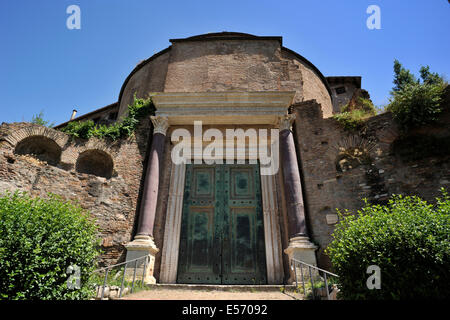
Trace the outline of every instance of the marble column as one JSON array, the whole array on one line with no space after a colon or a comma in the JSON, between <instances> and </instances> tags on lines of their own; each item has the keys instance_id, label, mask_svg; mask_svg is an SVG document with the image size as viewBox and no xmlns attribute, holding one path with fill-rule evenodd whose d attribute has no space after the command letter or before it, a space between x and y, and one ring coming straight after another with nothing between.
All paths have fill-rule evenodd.
<instances>
[{"instance_id":1,"label":"marble column","mask_svg":"<svg viewBox=\"0 0 450 320\"><path fill-rule=\"evenodd\" d=\"M284 191L286 200L288 218L289 232L289 245L284 251L289 257L289 259L295 259L313 265L317 265L315 254L316 246L310 242L305 220L305 213L300 176L294 139L291 127L295 118L295 114L288 114L280 118L280 151L283 176ZM289 281L293 281L292 275Z\"/></svg>"},{"instance_id":2,"label":"marble column","mask_svg":"<svg viewBox=\"0 0 450 320\"><path fill-rule=\"evenodd\" d=\"M142 263L144 259L140 260L139 263L141 270L139 274L145 274L145 283L157 283L153 275L155 258L156 255L159 250L154 243L153 232L158 196L160 171L164 154L166 133L168 128L168 119L165 117L155 116L151 116L151 120L153 124L153 136L150 154L148 161L144 184L144 188L141 201L137 233L133 241L126 245L127 251L126 261L129 261L147 255L151 256L147 262L145 273L142 269L145 264ZM130 266L134 266L132 263Z\"/></svg>"}]
</instances>

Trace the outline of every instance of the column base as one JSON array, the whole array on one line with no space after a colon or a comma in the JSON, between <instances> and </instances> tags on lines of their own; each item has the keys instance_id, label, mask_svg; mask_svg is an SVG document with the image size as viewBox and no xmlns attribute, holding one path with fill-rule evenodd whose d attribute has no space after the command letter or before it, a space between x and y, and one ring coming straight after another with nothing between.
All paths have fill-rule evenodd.
<instances>
[{"instance_id":1,"label":"column base","mask_svg":"<svg viewBox=\"0 0 450 320\"><path fill-rule=\"evenodd\" d=\"M126 249L127 249L126 260L127 261L139 258L148 255L150 256L144 271L144 259L139 260L137 263L137 268L136 273L135 280L141 280L144 275L144 284L155 284L156 280L153 275L155 261L155 257L159 250L154 243L153 238L149 236L145 236L137 235L134 240L125 245ZM127 281L133 281L135 263L133 262L127 265L127 271L125 277Z\"/></svg>"},{"instance_id":2,"label":"column base","mask_svg":"<svg viewBox=\"0 0 450 320\"><path fill-rule=\"evenodd\" d=\"M292 258L293 259L315 266L317 266L317 262L315 252L318 248L317 246L310 242L309 238L305 236L301 236L299 237L295 237L290 239L288 248L283 251L288 255L290 262ZM291 273L290 277L287 282L291 284L295 282L295 277L294 270L290 269L290 273ZM296 276L299 278L299 275Z\"/></svg>"}]
</instances>

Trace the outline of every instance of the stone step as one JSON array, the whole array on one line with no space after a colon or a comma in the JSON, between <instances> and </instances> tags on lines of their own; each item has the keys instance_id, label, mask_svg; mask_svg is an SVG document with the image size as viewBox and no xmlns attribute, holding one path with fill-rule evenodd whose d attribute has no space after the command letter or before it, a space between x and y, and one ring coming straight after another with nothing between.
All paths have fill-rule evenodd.
<instances>
[{"instance_id":1,"label":"stone step","mask_svg":"<svg viewBox=\"0 0 450 320\"><path fill-rule=\"evenodd\" d=\"M220 285L198 284L149 284L145 286L152 290L160 290L164 289L175 290L183 290L206 291L212 291L245 292L284 292L282 291L293 292L295 289L295 285L235 285Z\"/></svg>"},{"instance_id":2,"label":"stone step","mask_svg":"<svg viewBox=\"0 0 450 320\"><path fill-rule=\"evenodd\" d=\"M164 289L161 288L157 289L142 290L134 293L128 294L122 297L123 300L224 300L228 301L241 300L303 300L304 298L302 294L298 292L281 292L280 290L276 291L225 291L211 290L207 291L203 290L169 289Z\"/></svg>"}]
</instances>

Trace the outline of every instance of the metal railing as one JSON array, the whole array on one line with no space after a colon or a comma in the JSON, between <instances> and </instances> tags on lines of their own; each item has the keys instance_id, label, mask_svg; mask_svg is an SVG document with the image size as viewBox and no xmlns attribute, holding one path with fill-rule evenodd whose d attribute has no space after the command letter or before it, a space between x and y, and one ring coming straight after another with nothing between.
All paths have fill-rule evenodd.
<instances>
[{"instance_id":1,"label":"metal railing","mask_svg":"<svg viewBox=\"0 0 450 320\"><path fill-rule=\"evenodd\" d=\"M133 293L137 277L143 278L137 280L141 282L141 286L144 286L144 284L147 266L149 262L150 255L146 255L135 259L126 261L121 263L98 269L92 272L95 274L99 274L103 279L103 284L101 287L101 294L100 299L103 300L105 295L105 290L108 286L108 276L112 276L111 275L115 269L119 269L112 277L111 281L115 282L117 281L121 275L120 288L118 293L118 297L121 298L123 294L125 286L125 283L127 283L127 289L131 283L130 293ZM98 293L99 285L96 288L97 292L96 295L98 298ZM138 271L142 266L142 272ZM104 276L100 275L104 272Z\"/></svg>"},{"instance_id":2,"label":"metal railing","mask_svg":"<svg viewBox=\"0 0 450 320\"><path fill-rule=\"evenodd\" d=\"M321 297L325 297L329 300L335 300L337 291L338 291L335 280L340 277L335 274L317 267L295 259L291 259L290 264L291 268L294 272L296 288L299 288L299 277L302 284L304 297L309 299L310 295L314 299L320 299ZM298 269L301 271L299 275ZM324 290L326 294L322 294ZM323 289L321 286L323 284Z\"/></svg>"}]
</instances>

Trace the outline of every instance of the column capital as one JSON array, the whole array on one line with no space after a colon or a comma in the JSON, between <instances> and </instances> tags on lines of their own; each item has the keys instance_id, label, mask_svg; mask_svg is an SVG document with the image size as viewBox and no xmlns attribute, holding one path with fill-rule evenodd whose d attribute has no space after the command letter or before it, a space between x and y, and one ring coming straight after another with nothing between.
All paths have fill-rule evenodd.
<instances>
[{"instance_id":1,"label":"column capital","mask_svg":"<svg viewBox=\"0 0 450 320\"><path fill-rule=\"evenodd\" d=\"M157 116L152 116L150 117L154 127L153 134L160 133L164 135L166 135L167 130L169 126L168 119L167 117Z\"/></svg>"},{"instance_id":2,"label":"column capital","mask_svg":"<svg viewBox=\"0 0 450 320\"><path fill-rule=\"evenodd\" d=\"M279 126L280 132L284 130L291 130L291 128L292 124L296 117L296 115L294 114L285 114L287 115L280 116L279 119Z\"/></svg>"}]
</instances>

